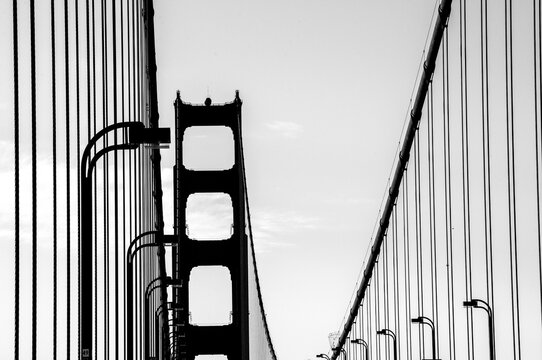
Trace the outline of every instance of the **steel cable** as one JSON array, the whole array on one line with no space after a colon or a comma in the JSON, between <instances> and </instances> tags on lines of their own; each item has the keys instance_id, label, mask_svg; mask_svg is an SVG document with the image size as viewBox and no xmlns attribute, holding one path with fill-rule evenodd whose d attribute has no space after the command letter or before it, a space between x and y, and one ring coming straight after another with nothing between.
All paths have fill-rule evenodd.
<instances>
[{"instance_id":1,"label":"steel cable","mask_svg":"<svg viewBox=\"0 0 542 360\"><path fill-rule=\"evenodd\" d=\"M36 52L35 29L35 0L30 0L30 11L31 63L31 143L32 141L31 150L32 158L31 163L32 211L32 292L31 319L32 317L31 337L32 347L31 345L32 360L36 360L37 354L37 263L37 174L37 149L36 106Z\"/></svg>"},{"instance_id":2,"label":"steel cable","mask_svg":"<svg viewBox=\"0 0 542 360\"><path fill-rule=\"evenodd\" d=\"M14 255L15 259L14 274L14 359L19 360L19 334L20 312L20 197L19 180L20 176L19 169L19 80L18 36L18 15L17 0L13 0L12 6L13 36L13 82L14 116Z\"/></svg>"},{"instance_id":3,"label":"steel cable","mask_svg":"<svg viewBox=\"0 0 542 360\"><path fill-rule=\"evenodd\" d=\"M467 17L466 0L460 0L460 51L461 93L461 131L462 153L462 173L463 225L464 245L465 249L464 253L465 289L465 299L472 299L471 247L470 232L470 190L469 167L469 149L468 114L468 87L467 64L467 28L466 21ZM473 331L472 308L466 308L467 318L467 339L468 359L474 359L474 336Z\"/></svg>"},{"instance_id":4,"label":"steel cable","mask_svg":"<svg viewBox=\"0 0 542 360\"><path fill-rule=\"evenodd\" d=\"M57 219L57 139L56 134L57 130L56 117L56 59L55 36L55 9L54 0L51 0L50 6L51 12L50 20L51 32L51 71L52 75L51 79L52 105L52 160L53 182L53 360L57 359L58 346L57 331L57 306L58 288L57 284L58 280L57 263L58 263L57 248L57 229L58 224Z\"/></svg>"},{"instance_id":5,"label":"steel cable","mask_svg":"<svg viewBox=\"0 0 542 360\"><path fill-rule=\"evenodd\" d=\"M514 119L514 90L513 57L513 43L512 0L505 0L505 52L506 74L506 129L507 139L508 203L510 250L511 302L514 359L521 359L521 345L519 303L517 257L517 238L516 197L515 160Z\"/></svg>"},{"instance_id":6,"label":"steel cable","mask_svg":"<svg viewBox=\"0 0 542 360\"><path fill-rule=\"evenodd\" d=\"M534 73L534 116L535 138L535 157L536 179L536 194L537 216L537 233L538 255L539 286L540 296L540 304L541 308L540 317L542 323L542 258L541 227L540 180L540 152L539 117L539 110L538 105L542 106L542 99L539 98L539 89L542 85L542 69L539 68L542 66L542 27L541 23L542 17L540 0L533 0L533 45L534 59L533 63ZM542 93L542 88L540 92Z\"/></svg>"}]
</instances>

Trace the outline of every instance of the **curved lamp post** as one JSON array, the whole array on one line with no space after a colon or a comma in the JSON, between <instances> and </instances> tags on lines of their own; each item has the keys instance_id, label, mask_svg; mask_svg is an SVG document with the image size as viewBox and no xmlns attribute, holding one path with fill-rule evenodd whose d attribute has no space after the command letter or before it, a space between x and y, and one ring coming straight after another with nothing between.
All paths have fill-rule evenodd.
<instances>
[{"instance_id":1,"label":"curved lamp post","mask_svg":"<svg viewBox=\"0 0 542 360\"><path fill-rule=\"evenodd\" d=\"M392 337L393 341L393 346L394 360L397 360L397 350L396 337L393 331L392 331L388 329L382 329L378 331L377 330L377 335L384 335Z\"/></svg>"},{"instance_id":2,"label":"curved lamp post","mask_svg":"<svg viewBox=\"0 0 542 360\"><path fill-rule=\"evenodd\" d=\"M155 355L156 360L163 358L163 354L159 353L160 345L160 330L159 332L160 325L159 323L160 315L164 309L168 311L173 310L179 310L183 308L180 305L173 302L166 302L158 307L155 312L155 341L156 357Z\"/></svg>"},{"instance_id":3,"label":"curved lamp post","mask_svg":"<svg viewBox=\"0 0 542 360\"><path fill-rule=\"evenodd\" d=\"M432 359L435 360L437 359L436 350L436 340L435 329L433 321L427 317L423 316L419 316L421 317L414 318L410 321L414 324L427 325L431 328L432 344Z\"/></svg>"},{"instance_id":4,"label":"curved lamp post","mask_svg":"<svg viewBox=\"0 0 542 360\"><path fill-rule=\"evenodd\" d=\"M93 305L93 260L95 255L93 247L93 235L92 172L100 158L110 152L120 150L136 150L140 144L149 144L170 143L170 129L162 128L146 128L142 122L122 122L107 126L90 139L82 154L80 172L81 170L81 225L79 269L80 283L79 296L80 300L79 311L79 317L80 352L79 359L89 359L94 358L95 354L93 350L93 318L94 314ZM127 135L128 141L127 143L108 146L98 151L91 158L91 151L102 137L117 130L123 130Z\"/></svg>"},{"instance_id":5,"label":"curved lamp post","mask_svg":"<svg viewBox=\"0 0 542 360\"><path fill-rule=\"evenodd\" d=\"M126 282L127 314L129 314L127 317L127 346L128 350L127 355L127 359L132 359L133 357L133 298L133 265L132 265L134 258L138 251L148 247L165 246L165 245L176 246L175 237L174 235L163 235L158 231L148 231L140 234L131 241L126 254ZM146 237L151 235L158 236L157 240L154 242L146 243L136 246L137 243L141 241Z\"/></svg>"},{"instance_id":6,"label":"curved lamp post","mask_svg":"<svg viewBox=\"0 0 542 360\"><path fill-rule=\"evenodd\" d=\"M138 242L143 240L146 236L159 236L159 231L148 231L140 234L131 241L127 250L126 257L126 267L125 271L126 275L125 283L126 295L126 314L125 314L127 330L126 329L127 355L127 359L133 359L133 288L133 268L131 263L134 256L132 252L133 248Z\"/></svg>"},{"instance_id":7,"label":"curved lamp post","mask_svg":"<svg viewBox=\"0 0 542 360\"><path fill-rule=\"evenodd\" d=\"M176 283L168 276L165 277L159 277L155 279L147 286L145 294L145 342L146 343L145 350L145 358L148 359L150 358L150 324L151 320L150 317L149 304L151 295L154 290L163 286L181 287L181 282ZM159 329L155 328L155 333ZM161 282L161 284L156 284L157 282Z\"/></svg>"},{"instance_id":8,"label":"curved lamp post","mask_svg":"<svg viewBox=\"0 0 542 360\"><path fill-rule=\"evenodd\" d=\"M169 276L164 277L158 277L151 281L148 285L145 292L144 320L144 324L145 334L144 336L145 340L145 359L150 359L150 335L149 337L150 330L149 307L150 307L149 302L149 298L153 291L161 286L161 284L157 284L158 282L162 283L162 282L166 283L172 280Z\"/></svg>"},{"instance_id":9,"label":"curved lamp post","mask_svg":"<svg viewBox=\"0 0 542 360\"><path fill-rule=\"evenodd\" d=\"M329 360L330 360L330 357L328 355L324 354L319 354L315 356L318 358L323 358ZM345 348L341 348L340 351L341 352L343 353L344 357L345 360L347 360L347 355L345 350L343 349ZM332 351L336 351L340 349L337 348L332 348Z\"/></svg>"},{"instance_id":10,"label":"curved lamp post","mask_svg":"<svg viewBox=\"0 0 542 360\"><path fill-rule=\"evenodd\" d=\"M489 341L489 345L490 359L495 360L495 339L494 332L493 315L492 310L489 304L483 300L477 299L471 299L471 300L463 302L463 306L466 307L478 308L482 309L486 311L488 315L488 319Z\"/></svg>"},{"instance_id":11,"label":"curved lamp post","mask_svg":"<svg viewBox=\"0 0 542 360\"><path fill-rule=\"evenodd\" d=\"M369 358L369 352L368 345L365 340L361 339L353 339L352 338L351 343L362 345L365 349L365 360L368 360Z\"/></svg>"}]
</instances>

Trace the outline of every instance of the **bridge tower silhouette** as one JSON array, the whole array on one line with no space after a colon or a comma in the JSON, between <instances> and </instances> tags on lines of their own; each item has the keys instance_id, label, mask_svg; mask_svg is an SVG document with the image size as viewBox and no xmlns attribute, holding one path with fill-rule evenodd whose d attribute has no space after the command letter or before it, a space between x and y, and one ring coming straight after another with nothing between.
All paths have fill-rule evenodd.
<instances>
[{"instance_id":1,"label":"bridge tower silhouette","mask_svg":"<svg viewBox=\"0 0 542 360\"><path fill-rule=\"evenodd\" d=\"M179 245L173 253L172 263L174 278L184 285L174 291L174 302L180 305L180 310L173 312L174 323L181 325L179 339L176 352L182 360L193 360L196 355L209 354L224 354L230 359L248 359L249 348L248 265L248 238L246 232L245 191L241 142L241 100L237 91L235 99L232 103L213 106L208 98L205 105L194 105L182 102L178 92L175 102L175 123L176 153L174 198L175 234ZM229 270L232 286L232 324L217 326L191 325L189 319L189 286L191 270L199 266L224 266ZM232 130L234 142L234 164L230 169L213 171L187 169L183 163L183 139L187 127L225 126ZM232 204L233 216L233 232L229 239L203 241L190 239L185 228L187 203L189 196L198 193L221 193L229 195Z\"/></svg>"}]
</instances>

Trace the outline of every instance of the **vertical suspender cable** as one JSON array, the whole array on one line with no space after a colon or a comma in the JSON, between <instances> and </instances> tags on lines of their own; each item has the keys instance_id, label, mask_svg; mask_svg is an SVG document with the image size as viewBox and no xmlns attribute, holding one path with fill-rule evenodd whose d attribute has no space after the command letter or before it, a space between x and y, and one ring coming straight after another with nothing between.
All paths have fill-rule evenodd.
<instances>
[{"instance_id":1,"label":"vertical suspender cable","mask_svg":"<svg viewBox=\"0 0 542 360\"><path fill-rule=\"evenodd\" d=\"M19 182L19 95L18 44L18 21L17 0L13 0L12 10L13 26L13 69L14 91L13 95L14 99L14 186L15 190L14 197L15 208L14 221L14 248L15 263L14 290L15 295L14 304L14 359L19 360L19 302L20 292L19 288L20 266L20 225Z\"/></svg>"},{"instance_id":2,"label":"vertical suspender cable","mask_svg":"<svg viewBox=\"0 0 542 360\"><path fill-rule=\"evenodd\" d=\"M382 265L384 272L383 276L384 278L383 284L384 300L384 308L385 306L384 315L384 323L387 329L391 328L390 327L390 301L389 303L390 295L388 276L389 272L388 270L389 264L389 251L390 231L384 240L384 260ZM390 343L388 340L386 348L386 355L389 360L390 354ZM392 220L393 218L393 212L392 214Z\"/></svg>"},{"instance_id":3,"label":"vertical suspender cable","mask_svg":"<svg viewBox=\"0 0 542 360\"><path fill-rule=\"evenodd\" d=\"M35 0L30 0L30 25L31 47L31 120L32 154L32 217L32 331L31 337L32 339L32 360L36 360L37 356L37 168L36 111L36 60L35 37Z\"/></svg>"},{"instance_id":4,"label":"vertical suspender cable","mask_svg":"<svg viewBox=\"0 0 542 360\"><path fill-rule=\"evenodd\" d=\"M119 258L118 249L119 245L118 202L118 155L116 150L113 155L114 157L113 165L114 177L114 233L114 269L115 305L115 359L119 360L119 290L119 286L118 282L119 276ZM116 13L116 9L117 5L114 1L112 4L112 34L113 67L112 71L113 83L113 123L116 124L118 120L117 77L117 35L116 22L117 18ZM114 145L118 145L117 132L114 133Z\"/></svg>"},{"instance_id":5,"label":"vertical suspender cable","mask_svg":"<svg viewBox=\"0 0 542 360\"><path fill-rule=\"evenodd\" d=\"M53 195L53 359L57 360L57 348L58 344L57 335L57 279L57 227L58 223L57 218L57 157L56 116L56 58L55 35L55 9L54 0L51 0L50 6L51 10L51 63L52 79L51 83L52 99L52 147Z\"/></svg>"},{"instance_id":6,"label":"vertical suspender cable","mask_svg":"<svg viewBox=\"0 0 542 360\"><path fill-rule=\"evenodd\" d=\"M542 323L542 254L541 230L540 178L540 150L541 142L539 132L539 120L542 124L542 117L538 111L542 112L542 18L541 1L533 0L533 25L534 57L534 73L535 83L534 81L535 113L534 119L535 125L535 142L536 164L536 183L537 205L537 235L538 251L539 275L540 307L541 305L540 318ZM536 107L540 104L540 110Z\"/></svg>"},{"instance_id":7,"label":"vertical suspender cable","mask_svg":"<svg viewBox=\"0 0 542 360\"><path fill-rule=\"evenodd\" d=\"M137 117L138 121L142 121L141 117L142 113L142 102L141 98L142 94L141 74L142 70L141 53L140 47L141 39L141 27L140 22L142 9L140 0L137 0L136 19L136 33L137 41L136 45L137 63ZM136 207L137 210L136 215L139 233L143 232L142 217L143 198L142 195L142 171L143 151L140 147L137 152L137 157L136 178L138 186L138 201ZM144 265L144 258L140 253L138 262L139 270L140 293L142 293L147 276ZM143 303L139 300L139 309L138 309L140 329L140 337L142 337L142 328L143 324L141 314L143 313L142 308ZM142 347L140 347L140 358L143 359Z\"/></svg>"},{"instance_id":8,"label":"vertical suspender cable","mask_svg":"<svg viewBox=\"0 0 542 360\"><path fill-rule=\"evenodd\" d=\"M70 349L71 342L70 337L71 315L70 309L71 299L71 281L70 276L71 272L70 253L70 231L71 227L70 188L70 113L69 72L69 25L68 0L64 0L64 5L65 37L64 35L65 57L65 84L66 110L66 161L66 244L66 254L67 252L66 261L67 271L66 276L67 278L66 295L66 350L67 358L71 358Z\"/></svg>"},{"instance_id":9,"label":"vertical suspender cable","mask_svg":"<svg viewBox=\"0 0 542 360\"><path fill-rule=\"evenodd\" d=\"M434 105L433 86L431 82L429 99L430 111L428 124L429 140L429 145L430 161L429 165L430 169L430 189L431 201L430 205L431 231L431 241L430 243L432 263L431 265L432 269L432 308L433 312L432 314L435 330L435 353L439 358L439 325L438 288L437 259L437 246L436 223L436 207L435 184L435 168L434 135Z\"/></svg>"},{"instance_id":10,"label":"vertical suspender cable","mask_svg":"<svg viewBox=\"0 0 542 360\"><path fill-rule=\"evenodd\" d=\"M407 345L407 351L408 359L412 360L412 331L409 325L411 317L411 295L410 288L411 290L410 281L411 278L410 273L410 250L409 222L409 210L408 193L409 189L408 184L408 169L405 169L405 174L403 186L403 221L404 243L404 261L405 283L406 294L405 311L407 316L406 323L406 330L408 338Z\"/></svg>"},{"instance_id":11,"label":"vertical suspender cable","mask_svg":"<svg viewBox=\"0 0 542 360\"><path fill-rule=\"evenodd\" d=\"M467 64L467 24L466 26L467 19L466 0L460 0L460 51L461 73L461 98L462 154L463 216L463 228L465 252L464 266L465 270L465 299L471 299L472 295L471 251L470 230L470 190L469 167L469 146L468 123L468 87ZM467 344L468 354L468 359L474 359L474 340L472 314L472 308L466 308L467 318L467 332L468 340Z\"/></svg>"},{"instance_id":12,"label":"vertical suspender cable","mask_svg":"<svg viewBox=\"0 0 542 360\"><path fill-rule=\"evenodd\" d=\"M97 224L98 220L97 213L97 170L92 173L93 179L93 191L94 195L92 200L94 212L93 215L93 232L94 236L93 241L93 248L95 249L93 266L94 272L93 279L94 287L93 291L94 299L94 340L93 348L97 350L94 351L94 360L97 360L98 346L98 339L97 335L98 323L98 289L97 285L98 281L97 246ZM92 85L92 112L93 116L92 120L93 136L97 133L96 96L96 47L96 33L95 4L95 0L92 0L92 61L92 72L93 76ZM94 148L94 156L96 150Z\"/></svg>"},{"instance_id":13,"label":"vertical suspender cable","mask_svg":"<svg viewBox=\"0 0 542 360\"><path fill-rule=\"evenodd\" d=\"M130 46L133 45L133 32L130 31L131 21L133 25L133 16L131 16L130 4L132 0L126 0L127 14L127 73L128 113L128 121L133 121L132 110L132 99L134 92L132 88L132 83L133 71L131 66L132 62L131 50ZM132 216L133 212L132 197L132 152L128 152L128 229L128 238L131 242L135 235L135 230L133 233L133 223ZM130 340L135 338L133 331L129 333L125 333L129 340L125 341L127 348L126 353L129 358L128 354L133 354L133 341ZM125 317L133 317L133 312L125 312ZM131 278L127 278L127 281L133 282L133 275ZM130 304L132 310L134 305Z\"/></svg>"},{"instance_id":14,"label":"vertical suspender cable","mask_svg":"<svg viewBox=\"0 0 542 360\"><path fill-rule=\"evenodd\" d=\"M103 173L104 183L103 191L104 201L104 295L104 335L104 359L109 359L110 344L109 323L110 325L109 316L110 312L109 297L110 288L109 279L110 281L109 272L110 262L109 253L110 249L109 238L110 233L109 222L109 157L106 153L104 157ZM107 0L102 0L102 64L103 72L102 77L103 81L102 86L104 90L103 97L103 128L107 127L109 123L109 86L108 82L109 78L108 71L108 38L107 23L108 19L107 12ZM104 135L104 148L108 146L109 135Z\"/></svg>"},{"instance_id":15,"label":"vertical suspender cable","mask_svg":"<svg viewBox=\"0 0 542 360\"><path fill-rule=\"evenodd\" d=\"M76 142L77 186L77 260L79 264L79 248L81 232L81 215L80 202L81 194L80 190L81 186L80 169L80 164L79 160L81 157L80 147L81 149L81 142L80 135L81 131L80 106L80 59L79 36L79 0L75 0L75 35L76 77ZM77 277L78 289L79 287L79 273L77 273ZM80 300L78 291L77 296L77 301L79 305ZM78 338L78 355L79 353L79 336Z\"/></svg>"},{"instance_id":16,"label":"vertical suspender cable","mask_svg":"<svg viewBox=\"0 0 542 360\"><path fill-rule=\"evenodd\" d=\"M93 222L94 226L93 232L94 236L93 242L94 242L93 248L95 249L94 258L94 292L93 290L94 298L95 313L94 322L94 344L93 348L97 350L94 351L94 360L97 360L98 356L98 313L99 309L98 294L98 264L97 260L98 248L97 244L98 228L97 229L98 221L98 215L97 210L98 206L98 181L97 183L98 175L97 169L93 173L94 194L93 198L94 220ZM97 106L96 99L97 101L96 62L96 4L95 0L92 0L92 47L93 57L92 61L93 65L93 128L94 136L97 132ZM94 149L94 156L96 153L96 149Z\"/></svg>"},{"instance_id":17,"label":"vertical suspender cable","mask_svg":"<svg viewBox=\"0 0 542 360\"><path fill-rule=\"evenodd\" d=\"M121 265L123 270L122 279L126 279L125 264L125 254L127 250L126 235L126 181L125 166L126 154L123 152L122 159L122 224L123 228L121 241L122 245L122 251L121 255L122 261ZM121 71L121 121L125 122L125 72L124 43L124 10L123 1L121 0L120 3L120 23ZM126 294L123 290L123 328L124 358L126 360L126 323L125 319L126 309ZM127 140L124 136L122 140L124 144Z\"/></svg>"},{"instance_id":18,"label":"vertical suspender cable","mask_svg":"<svg viewBox=\"0 0 542 360\"><path fill-rule=\"evenodd\" d=\"M417 298L418 316L423 316L424 312L423 293L423 263L422 230L421 201L420 154L420 148L419 131L418 134L415 138L414 143L414 178L415 182L414 187L415 204L416 242L416 258L417 292ZM423 331L421 325L418 329L419 357L424 358L425 353Z\"/></svg>"},{"instance_id":19,"label":"vertical suspender cable","mask_svg":"<svg viewBox=\"0 0 542 360\"><path fill-rule=\"evenodd\" d=\"M493 256L492 233L492 218L491 195L491 167L490 144L490 128L489 103L488 48L487 8L487 0L481 0L481 12L480 16L481 28L481 71L482 93L482 124L483 146L483 165L484 169L483 174L484 196L484 224L485 240L486 272L486 296L491 308L494 308L493 283Z\"/></svg>"},{"instance_id":20,"label":"vertical suspender cable","mask_svg":"<svg viewBox=\"0 0 542 360\"><path fill-rule=\"evenodd\" d=\"M398 224L397 220L398 214L398 209L397 204L394 211L393 224L393 261L394 301L394 327L396 330L397 339L401 339L401 335L399 315L399 288L398 257L398 249L397 245L398 241ZM399 340L397 344L397 350L400 354L401 345Z\"/></svg>"},{"instance_id":21,"label":"vertical suspender cable","mask_svg":"<svg viewBox=\"0 0 542 360\"><path fill-rule=\"evenodd\" d=\"M451 174L450 163L450 143L449 114L449 70L448 31L446 28L443 45L443 103L443 138L445 194L445 221L446 229L445 234L446 244L447 292L448 335L449 341L449 355L451 360L456 360L455 334L454 287L452 227L452 218L451 187L450 178Z\"/></svg>"},{"instance_id":22,"label":"vertical suspender cable","mask_svg":"<svg viewBox=\"0 0 542 360\"><path fill-rule=\"evenodd\" d=\"M377 330L383 329L380 323L380 283L378 280L378 274L380 269L378 267L378 263L377 261L374 274L375 282L374 292L375 296L375 323ZM382 350L381 349L381 341L377 336L376 349L377 360L380 360Z\"/></svg>"},{"instance_id":23,"label":"vertical suspender cable","mask_svg":"<svg viewBox=\"0 0 542 360\"><path fill-rule=\"evenodd\" d=\"M505 36L506 70L506 100L507 140L508 193L509 223L510 251L511 298L511 302L513 333L513 337L514 359L521 359L521 347L519 305L517 257L517 240L516 217L515 154L514 125L514 93L513 89L514 85L513 81L514 77L513 72L513 45L512 0L505 0Z\"/></svg>"},{"instance_id":24,"label":"vertical suspender cable","mask_svg":"<svg viewBox=\"0 0 542 360\"><path fill-rule=\"evenodd\" d=\"M377 354L377 348L376 344L378 343L378 339L377 339L375 334L371 331L370 330L373 329L373 318L374 318L374 323L376 328L376 318L377 317L373 317L372 313L373 308L375 308L371 301L372 297L371 294L373 293L374 295L374 287L372 281L374 279L371 279L371 284L368 285L368 297L367 295L368 301L368 314L369 322L368 320L369 329L369 337L371 353L371 358L376 358L376 356L373 357L373 353ZM373 341L373 335L375 336L374 339L374 344Z\"/></svg>"}]
</instances>

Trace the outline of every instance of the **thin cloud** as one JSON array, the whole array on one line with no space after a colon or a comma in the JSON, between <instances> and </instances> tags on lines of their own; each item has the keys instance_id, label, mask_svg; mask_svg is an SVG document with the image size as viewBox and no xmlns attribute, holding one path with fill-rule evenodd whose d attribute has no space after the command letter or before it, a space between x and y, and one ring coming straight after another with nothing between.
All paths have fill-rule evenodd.
<instances>
[{"instance_id":1,"label":"thin cloud","mask_svg":"<svg viewBox=\"0 0 542 360\"><path fill-rule=\"evenodd\" d=\"M289 241L284 239L291 239L293 234L302 231L306 231L316 229L320 223L318 219L293 212L266 211L254 213L252 217L253 223L253 233L256 253L260 253L269 252L281 248L295 246L295 243Z\"/></svg>"},{"instance_id":2,"label":"thin cloud","mask_svg":"<svg viewBox=\"0 0 542 360\"><path fill-rule=\"evenodd\" d=\"M279 133L283 136L287 138L295 138L299 137L303 130L303 127L299 124L291 122L281 121L273 121L275 122L268 123L267 126L270 129Z\"/></svg>"}]
</instances>

